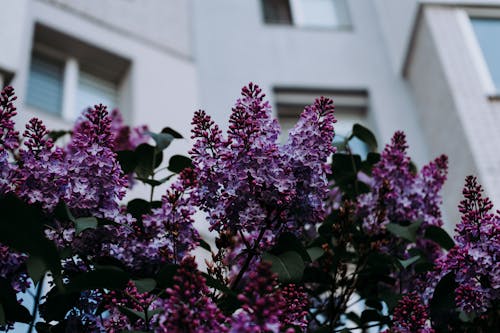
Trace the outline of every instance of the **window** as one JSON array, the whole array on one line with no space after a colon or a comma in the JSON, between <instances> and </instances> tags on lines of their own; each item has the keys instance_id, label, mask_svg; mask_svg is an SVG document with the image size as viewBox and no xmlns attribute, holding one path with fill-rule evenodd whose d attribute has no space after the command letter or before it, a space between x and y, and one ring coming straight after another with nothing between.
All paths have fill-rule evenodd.
<instances>
[{"instance_id":1,"label":"window","mask_svg":"<svg viewBox=\"0 0 500 333\"><path fill-rule=\"evenodd\" d=\"M1 67L0 69L0 90L4 88L5 86L9 85L13 77L13 73L6 70L3 70Z\"/></svg>"},{"instance_id":2,"label":"window","mask_svg":"<svg viewBox=\"0 0 500 333\"><path fill-rule=\"evenodd\" d=\"M489 69L492 80L495 85L497 92L500 92L500 19L490 18L471 18L471 22L486 63Z\"/></svg>"},{"instance_id":3,"label":"window","mask_svg":"<svg viewBox=\"0 0 500 333\"><path fill-rule=\"evenodd\" d=\"M314 89L275 88L274 91L277 108L278 117L282 130L281 142L286 141L289 132L295 125L305 106L312 104L315 99L320 96L328 97L334 99L335 109L335 115L337 122L335 125L335 136L334 143L341 143L352 132L352 126L356 123L367 125L368 95L366 91L362 90L336 90ZM358 154L365 158L369 150L365 143L354 137L349 144L353 153Z\"/></svg>"},{"instance_id":4,"label":"window","mask_svg":"<svg viewBox=\"0 0 500 333\"><path fill-rule=\"evenodd\" d=\"M129 62L121 57L75 39L45 26L37 24L35 30L35 40L31 60L28 82L27 103L38 110L58 116L68 120L74 120L84 111L96 104L101 103L112 109L120 106L120 85L129 66Z\"/></svg>"},{"instance_id":5,"label":"window","mask_svg":"<svg viewBox=\"0 0 500 333\"><path fill-rule=\"evenodd\" d=\"M63 74L64 72L64 63L38 53L33 53L30 67L28 84L27 103L32 106L43 111L53 114L59 114L62 109Z\"/></svg>"},{"instance_id":6,"label":"window","mask_svg":"<svg viewBox=\"0 0 500 333\"><path fill-rule=\"evenodd\" d=\"M335 28L350 27L350 20L347 8L347 0L262 0L262 4L264 19L265 23L274 24L294 25L301 27Z\"/></svg>"}]
</instances>

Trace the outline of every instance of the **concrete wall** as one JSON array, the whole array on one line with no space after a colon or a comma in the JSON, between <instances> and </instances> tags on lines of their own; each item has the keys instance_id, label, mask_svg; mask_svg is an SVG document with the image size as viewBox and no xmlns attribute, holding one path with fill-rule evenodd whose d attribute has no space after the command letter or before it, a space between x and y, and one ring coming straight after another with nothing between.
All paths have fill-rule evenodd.
<instances>
[{"instance_id":1,"label":"concrete wall","mask_svg":"<svg viewBox=\"0 0 500 333\"><path fill-rule=\"evenodd\" d=\"M198 68L200 99L201 104L220 124L226 121L231 107L242 86L250 81L260 84L273 102L272 87L279 86L307 88L356 89L367 89L370 95L370 115L373 120L372 125L382 142L388 142L395 130L403 129L408 133L413 155L419 164L428 158L407 84L392 68L390 57L385 49L383 37L372 1L348 0L353 29L346 30L324 29L313 29L263 24L260 0L194 0L194 15L193 19L195 44L194 52Z\"/></svg>"},{"instance_id":2,"label":"concrete wall","mask_svg":"<svg viewBox=\"0 0 500 333\"><path fill-rule=\"evenodd\" d=\"M153 47L163 48L178 53L183 56L189 56L191 52L191 26L190 22L191 0L37 0L51 4L65 10L70 11L75 15L90 18L96 25L100 25L132 38L139 39Z\"/></svg>"},{"instance_id":3,"label":"concrete wall","mask_svg":"<svg viewBox=\"0 0 500 333\"><path fill-rule=\"evenodd\" d=\"M423 10L410 56L407 71L407 75L413 89L422 126L430 150L435 154L442 152L450 156L450 172L448 181L445 187L445 207L452 221L458 222L457 204L461 198L461 191L466 174L477 174L494 203L500 201L500 158L497 153L500 142L500 125L496 103L489 101L481 73L481 64L478 57L478 47L467 14L463 9L448 6L426 5Z\"/></svg>"}]
</instances>

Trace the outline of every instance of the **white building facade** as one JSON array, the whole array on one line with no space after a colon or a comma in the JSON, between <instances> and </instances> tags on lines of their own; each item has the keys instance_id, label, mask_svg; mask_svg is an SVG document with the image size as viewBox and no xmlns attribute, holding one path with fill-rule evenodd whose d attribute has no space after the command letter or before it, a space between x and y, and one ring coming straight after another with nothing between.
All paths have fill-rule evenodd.
<instances>
[{"instance_id":1,"label":"white building facade","mask_svg":"<svg viewBox=\"0 0 500 333\"><path fill-rule=\"evenodd\" d=\"M147 123L153 131L169 125L188 137L192 112L201 106L220 123L226 123L232 105L242 86L251 81L263 87L285 129L293 124L301 107L320 95L332 96L336 103L339 135L346 133L355 121L374 129L381 144L388 142L394 131L402 129L407 133L412 157L419 166L443 152L450 156L450 176L444 191L445 211L451 226L458 221L457 207L465 175L477 174L494 202L500 202L500 104L497 91L500 78L500 37L500 0L451 1L382 0L7 0L0 0L0 84L13 84L19 97L20 124L34 116L44 119L50 129L68 127L81 110L91 104L102 102L121 109L130 125ZM179 150L188 149L187 140Z\"/></svg>"}]
</instances>

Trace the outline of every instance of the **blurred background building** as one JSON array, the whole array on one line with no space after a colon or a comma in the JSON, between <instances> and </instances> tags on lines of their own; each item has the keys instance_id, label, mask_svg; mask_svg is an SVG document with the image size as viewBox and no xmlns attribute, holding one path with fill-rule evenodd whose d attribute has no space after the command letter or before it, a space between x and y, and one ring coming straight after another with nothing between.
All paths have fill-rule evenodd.
<instances>
[{"instance_id":1,"label":"blurred background building","mask_svg":"<svg viewBox=\"0 0 500 333\"><path fill-rule=\"evenodd\" d=\"M457 207L465 175L477 174L494 202L500 203L500 0L450 1L384 0L9 0L0 0L0 85L11 84L16 88L20 113L18 122L23 123L33 116L41 117L51 129L67 128L84 108L99 102L121 109L130 124L147 124L156 131L167 125L179 130L188 138L193 111L202 106L220 123L224 124L240 88L251 80L264 88L285 131L293 126L302 108L319 95L332 96L336 104L339 136L347 135L353 123L359 122L374 130L381 144L388 142L394 131L400 129L407 133L413 158L419 166L442 153L449 154L451 168L444 193L445 209L451 229L458 219ZM179 150L185 150L190 145L186 142Z\"/></svg>"}]
</instances>

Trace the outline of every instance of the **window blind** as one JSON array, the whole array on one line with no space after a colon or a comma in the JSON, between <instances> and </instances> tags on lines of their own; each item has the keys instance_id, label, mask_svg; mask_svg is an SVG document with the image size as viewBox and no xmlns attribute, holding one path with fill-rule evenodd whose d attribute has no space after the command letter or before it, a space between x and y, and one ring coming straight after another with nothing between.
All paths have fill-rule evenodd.
<instances>
[{"instance_id":1,"label":"window blind","mask_svg":"<svg viewBox=\"0 0 500 333\"><path fill-rule=\"evenodd\" d=\"M80 70L79 76L76 102L77 110L80 113L97 104L101 103L107 106L109 111L117 107L117 88L114 83L107 81L88 73Z\"/></svg>"},{"instance_id":2,"label":"window blind","mask_svg":"<svg viewBox=\"0 0 500 333\"><path fill-rule=\"evenodd\" d=\"M27 103L32 106L43 111L54 114L60 114L62 109L63 77L63 64L39 54L33 54L30 67L28 83Z\"/></svg>"}]
</instances>

